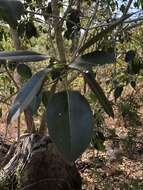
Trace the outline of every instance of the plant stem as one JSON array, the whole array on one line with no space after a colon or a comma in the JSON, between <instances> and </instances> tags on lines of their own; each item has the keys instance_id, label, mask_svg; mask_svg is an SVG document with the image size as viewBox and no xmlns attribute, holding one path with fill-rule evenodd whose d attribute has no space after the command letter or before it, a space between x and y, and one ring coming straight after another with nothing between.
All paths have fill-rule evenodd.
<instances>
[{"instance_id":1,"label":"plant stem","mask_svg":"<svg viewBox=\"0 0 143 190\"><path fill-rule=\"evenodd\" d=\"M51 2L52 4L52 8L53 14L55 17L53 19L53 25L55 32L56 42L58 50L59 56L61 63L65 64L66 62L65 50L64 43L62 35L62 26L59 21L60 11L59 5L58 2L60 1L56 0L52 0Z\"/></svg>"}]
</instances>

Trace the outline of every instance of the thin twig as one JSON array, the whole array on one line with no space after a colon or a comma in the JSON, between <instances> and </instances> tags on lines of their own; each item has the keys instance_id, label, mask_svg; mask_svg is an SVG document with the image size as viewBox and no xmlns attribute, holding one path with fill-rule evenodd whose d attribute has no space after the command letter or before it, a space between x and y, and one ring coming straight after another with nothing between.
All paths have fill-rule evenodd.
<instances>
[{"instance_id":1,"label":"thin twig","mask_svg":"<svg viewBox=\"0 0 143 190\"><path fill-rule=\"evenodd\" d=\"M0 99L0 103L6 104L6 105L10 106L12 104L5 102L7 101L1 100Z\"/></svg>"},{"instance_id":2,"label":"thin twig","mask_svg":"<svg viewBox=\"0 0 143 190\"><path fill-rule=\"evenodd\" d=\"M123 31L128 31L137 27L138 27L143 24L143 19L141 22L134 24L131 25L123 29Z\"/></svg>"},{"instance_id":3,"label":"thin twig","mask_svg":"<svg viewBox=\"0 0 143 190\"><path fill-rule=\"evenodd\" d=\"M96 16L98 8L99 2L98 0L96 3L95 10L92 17L90 18L89 19L87 25L87 29L86 29L84 34L82 38L79 46L75 52L74 53L72 59L72 61L75 59L80 48L81 48L85 41L88 34L89 29L93 21Z\"/></svg>"},{"instance_id":4,"label":"thin twig","mask_svg":"<svg viewBox=\"0 0 143 190\"><path fill-rule=\"evenodd\" d=\"M17 131L17 140L19 144L20 141L20 129L21 117L21 113L18 118L18 122Z\"/></svg>"},{"instance_id":5,"label":"thin twig","mask_svg":"<svg viewBox=\"0 0 143 190\"><path fill-rule=\"evenodd\" d=\"M127 14L129 9L130 9L131 3L132 5L133 0L129 0L127 5L124 11L123 15L126 15Z\"/></svg>"},{"instance_id":6,"label":"thin twig","mask_svg":"<svg viewBox=\"0 0 143 190\"><path fill-rule=\"evenodd\" d=\"M52 32L51 24L49 24L49 26L48 33L47 37L51 45L54 55L54 57L59 57L57 56L58 54L57 49L56 49L52 39L51 30ZM47 22L49 23L49 21Z\"/></svg>"},{"instance_id":7,"label":"thin twig","mask_svg":"<svg viewBox=\"0 0 143 190\"><path fill-rule=\"evenodd\" d=\"M14 78L9 71L6 65L4 65L4 67L9 77L12 81L17 89L19 90L19 87L17 83Z\"/></svg>"},{"instance_id":8,"label":"thin twig","mask_svg":"<svg viewBox=\"0 0 143 190\"><path fill-rule=\"evenodd\" d=\"M122 17L125 17L126 16L131 5L133 1L134 0L129 0L127 5L123 13ZM122 30L123 23L120 24L118 29L114 35L115 40L116 38L117 37L119 32L121 31L119 30Z\"/></svg>"},{"instance_id":9,"label":"thin twig","mask_svg":"<svg viewBox=\"0 0 143 190\"><path fill-rule=\"evenodd\" d=\"M3 101L8 101L9 100L18 93L16 92L12 94Z\"/></svg>"},{"instance_id":10,"label":"thin twig","mask_svg":"<svg viewBox=\"0 0 143 190\"><path fill-rule=\"evenodd\" d=\"M61 19L60 23L59 24L63 25L64 19L65 21L67 16L69 12L69 11L71 8L74 2L71 0L70 0L67 8L64 13L64 15Z\"/></svg>"}]
</instances>

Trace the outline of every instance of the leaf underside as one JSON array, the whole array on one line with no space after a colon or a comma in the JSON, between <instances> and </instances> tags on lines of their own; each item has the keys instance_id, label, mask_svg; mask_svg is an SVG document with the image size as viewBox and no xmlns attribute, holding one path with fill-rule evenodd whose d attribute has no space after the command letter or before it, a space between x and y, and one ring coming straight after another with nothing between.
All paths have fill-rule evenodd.
<instances>
[{"instance_id":1,"label":"leaf underside","mask_svg":"<svg viewBox=\"0 0 143 190\"><path fill-rule=\"evenodd\" d=\"M114 117L114 113L111 105L109 101L106 97L102 89L98 83L94 78L94 76L92 72L86 72L88 73L83 73L83 77L84 76L87 83L96 96L100 103L103 108L107 114L113 118Z\"/></svg>"},{"instance_id":2,"label":"leaf underside","mask_svg":"<svg viewBox=\"0 0 143 190\"><path fill-rule=\"evenodd\" d=\"M44 60L48 58L48 56L46 55L31 51L25 50L19 50L11 52L4 51L0 52L0 60L2 61L17 62L35 62Z\"/></svg>"},{"instance_id":3,"label":"leaf underside","mask_svg":"<svg viewBox=\"0 0 143 190\"><path fill-rule=\"evenodd\" d=\"M14 120L18 118L19 114L25 110L30 104L33 99L38 93L41 88L42 85L46 75L47 75L48 71L47 69L40 71L33 76L20 90L9 112L7 119L7 124L8 126L11 122L11 120Z\"/></svg>"},{"instance_id":4,"label":"leaf underside","mask_svg":"<svg viewBox=\"0 0 143 190\"><path fill-rule=\"evenodd\" d=\"M78 58L71 64L70 65L71 68L75 68L80 70L81 69L87 70L94 66L101 65L110 64L115 62L116 61L116 57L115 54L114 49L111 48L106 51L96 51L86 54L83 55Z\"/></svg>"}]
</instances>

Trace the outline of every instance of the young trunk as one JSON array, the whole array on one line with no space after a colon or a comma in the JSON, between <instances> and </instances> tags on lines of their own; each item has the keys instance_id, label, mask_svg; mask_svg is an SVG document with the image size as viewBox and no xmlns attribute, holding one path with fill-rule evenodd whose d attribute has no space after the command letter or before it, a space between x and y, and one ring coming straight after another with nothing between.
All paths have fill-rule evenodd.
<instances>
[{"instance_id":1,"label":"young trunk","mask_svg":"<svg viewBox=\"0 0 143 190\"><path fill-rule=\"evenodd\" d=\"M81 179L76 167L75 164L68 163L58 151L55 146L50 139L49 136L36 134L31 135L23 136L20 143L17 145L15 153L13 157L3 169L0 174L2 179L7 178L15 173L15 174L20 176L19 185L20 183L20 190L81 190ZM9 185L9 190L11 189L11 185ZM15 190L18 188L14 187Z\"/></svg>"}]
</instances>

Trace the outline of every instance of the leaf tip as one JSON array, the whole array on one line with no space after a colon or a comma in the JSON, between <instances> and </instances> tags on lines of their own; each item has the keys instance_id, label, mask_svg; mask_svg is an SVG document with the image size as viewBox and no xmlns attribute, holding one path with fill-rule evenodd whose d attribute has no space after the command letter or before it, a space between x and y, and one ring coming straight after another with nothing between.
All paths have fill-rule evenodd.
<instances>
[{"instance_id":1,"label":"leaf tip","mask_svg":"<svg viewBox=\"0 0 143 190\"><path fill-rule=\"evenodd\" d=\"M16 110L16 111L15 113L15 108L17 108L17 105L15 106L14 107L8 114L7 119L7 126L10 126L11 123L17 119L20 114L20 109Z\"/></svg>"}]
</instances>

